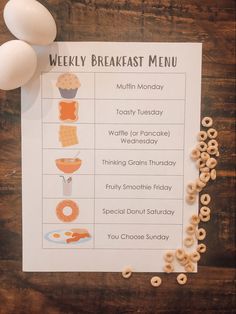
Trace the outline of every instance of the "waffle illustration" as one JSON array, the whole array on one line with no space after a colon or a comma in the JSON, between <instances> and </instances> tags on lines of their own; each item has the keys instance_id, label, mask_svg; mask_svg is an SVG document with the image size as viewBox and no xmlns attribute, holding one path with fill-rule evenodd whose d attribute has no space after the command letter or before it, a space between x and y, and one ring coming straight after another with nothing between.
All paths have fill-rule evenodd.
<instances>
[{"instance_id":1,"label":"waffle illustration","mask_svg":"<svg viewBox=\"0 0 236 314\"><path fill-rule=\"evenodd\" d=\"M61 125L59 131L59 140L61 143L62 147L72 146L77 144L79 143L77 134L77 130L76 126L67 126Z\"/></svg>"}]
</instances>

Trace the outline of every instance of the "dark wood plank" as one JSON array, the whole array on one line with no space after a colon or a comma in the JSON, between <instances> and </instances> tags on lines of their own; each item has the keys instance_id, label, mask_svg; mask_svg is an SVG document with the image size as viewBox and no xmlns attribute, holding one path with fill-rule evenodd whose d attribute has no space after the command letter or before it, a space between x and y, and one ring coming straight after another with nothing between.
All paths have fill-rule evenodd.
<instances>
[{"instance_id":1,"label":"dark wood plank","mask_svg":"<svg viewBox=\"0 0 236 314\"><path fill-rule=\"evenodd\" d=\"M0 239L0 313L80 313L142 313L146 314L161 313L233 313L235 308L235 244L234 240L235 230L235 117L235 58L234 54L235 38L234 30L235 2L231 0L218 1L202 0L128 0L42 0L41 2L48 7L57 20L58 30L57 41L108 41L203 42L202 116L209 115L213 117L218 130L221 155L219 160L217 181L206 188L212 196L212 220L207 225L207 250L200 262L199 273L189 275L189 283L184 287L179 287L176 283L174 274L169 275L163 274L163 285L158 289L152 288L149 283L152 274L135 274L131 280L124 281L119 274L109 273L22 273L21 216L21 186L20 91L0 92ZM0 19L0 44L14 38ZM0 3L0 14L7 0L3 0Z\"/></svg>"}]
</instances>

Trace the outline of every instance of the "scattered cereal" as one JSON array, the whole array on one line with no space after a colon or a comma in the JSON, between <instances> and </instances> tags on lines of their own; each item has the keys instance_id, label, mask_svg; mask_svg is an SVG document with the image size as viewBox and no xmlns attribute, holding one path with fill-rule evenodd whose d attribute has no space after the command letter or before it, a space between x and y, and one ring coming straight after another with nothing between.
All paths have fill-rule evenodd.
<instances>
[{"instance_id":1,"label":"scattered cereal","mask_svg":"<svg viewBox=\"0 0 236 314\"><path fill-rule=\"evenodd\" d=\"M183 259L185 255L185 251L182 249L177 249L175 253L175 255L178 260L182 260Z\"/></svg>"},{"instance_id":2,"label":"scattered cereal","mask_svg":"<svg viewBox=\"0 0 236 314\"><path fill-rule=\"evenodd\" d=\"M197 252L204 253L206 252L206 245L202 243L198 244L197 248Z\"/></svg>"},{"instance_id":3,"label":"scattered cereal","mask_svg":"<svg viewBox=\"0 0 236 314\"><path fill-rule=\"evenodd\" d=\"M194 225L198 225L200 221L199 217L196 215L192 215L191 220L190 218L190 223Z\"/></svg>"},{"instance_id":4,"label":"scattered cereal","mask_svg":"<svg viewBox=\"0 0 236 314\"><path fill-rule=\"evenodd\" d=\"M215 180L216 178L216 170L214 169L212 169L210 173L210 176L212 180Z\"/></svg>"},{"instance_id":5,"label":"scattered cereal","mask_svg":"<svg viewBox=\"0 0 236 314\"><path fill-rule=\"evenodd\" d=\"M155 287L157 287L161 285L162 281L163 280L159 277L157 276L153 276L155 277L152 277L150 281L152 286Z\"/></svg>"},{"instance_id":6,"label":"scattered cereal","mask_svg":"<svg viewBox=\"0 0 236 314\"><path fill-rule=\"evenodd\" d=\"M126 267L122 272L122 276L126 279L130 278L132 274L132 269L130 267Z\"/></svg>"},{"instance_id":7,"label":"scattered cereal","mask_svg":"<svg viewBox=\"0 0 236 314\"><path fill-rule=\"evenodd\" d=\"M210 180L210 176L211 177L209 172L202 172L199 177L202 182L206 183Z\"/></svg>"},{"instance_id":8,"label":"scattered cereal","mask_svg":"<svg viewBox=\"0 0 236 314\"><path fill-rule=\"evenodd\" d=\"M208 141L208 147L213 146L218 147L218 143L217 140L213 139L212 139Z\"/></svg>"},{"instance_id":9,"label":"scattered cereal","mask_svg":"<svg viewBox=\"0 0 236 314\"><path fill-rule=\"evenodd\" d=\"M189 264L190 258L189 260L189 255L187 254L185 254L183 258L184 259L179 260L179 263L183 266L185 266L188 262Z\"/></svg>"},{"instance_id":10,"label":"scattered cereal","mask_svg":"<svg viewBox=\"0 0 236 314\"><path fill-rule=\"evenodd\" d=\"M196 195L194 194L187 194L186 198L186 202L191 205L196 201Z\"/></svg>"},{"instance_id":11,"label":"scattered cereal","mask_svg":"<svg viewBox=\"0 0 236 314\"><path fill-rule=\"evenodd\" d=\"M211 156L207 153L209 152L202 152L200 156L203 161L207 161L210 157Z\"/></svg>"},{"instance_id":12,"label":"scattered cereal","mask_svg":"<svg viewBox=\"0 0 236 314\"><path fill-rule=\"evenodd\" d=\"M197 145L197 149L201 152L203 152L207 150L207 144L206 143L202 141L203 142L199 142Z\"/></svg>"},{"instance_id":13,"label":"scattered cereal","mask_svg":"<svg viewBox=\"0 0 236 314\"><path fill-rule=\"evenodd\" d=\"M186 191L190 194L192 194L196 192L196 184L193 182L191 182L187 184Z\"/></svg>"},{"instance_id":14,"label":"scattered cereal","mask_svg":"<svg viewBox=\"0 0 236 314\"><path fill-rule=\"evenodd\" d=\"M187 234L189 235L193 235L194 234L196 229L195 225L189 224L191 225L187 226L186 231Z\"/></svg>"},{"instance_id":15,"label":"scattered cereal","mask_svg":"<svg viewBox=\"0 0 236 314\"><path fill-rule=\"evenodd\" d=\"M202 172L209 172L211 170L207 167L203 167L199 169L201 173Z\"/></svg>"},{"instance_id":16,"label":"scattered cereal","mask_svg":"<svg viewBox=\"0 0 236 314\"><path fill-rule=\"evenodd\" d=\"M193 149L191 153L191 158L195 160L197 160L200 156L200 151L197 149Z\"/></svg>"},{"instance_id":17,"label":"scattered cereal","mask_svg":"<svg viewBox=\"0 0 236 314\"><path fill-rule=\"evenodd\" d=\"M198 141L205 141L207 138L207 133L205 131L201 131L199 132L197 137Z\"/></svg>"},{"instance_id":18,"label":"scattered cereal","mask_svg":"<svg viewBox=\"0 0 236 314\"><path fill-rule=\"evenodd\" d=\"M201 257L199 253L200 252L194 251L196 252L192 252L190 255L190 260L195 263L196 262L198 262L199 261Z\"/></svg>"},{"instance_id":19,"label":"scattered cereal","mask_svg":"<svg viewBox=\"0 0 236 314\"><path fill-rule=\"evenodd\" d=\"M196 182L196 190L197 192L201 192L202 190L206 185L206 183L205 183L199 179L197 179Z\"/></svg>"},{"instance_id":20,"label":"scattered cereal","mask_svg":"<svg viewBox=\"0 0 236 314\"><path fill-rule=\"evenodd\" d=\"M200 201L202 205L208 205L210 203L211 199L211 198L209 194L202 194L200 198Z\"/></svg>"},{"instance_id":21,"label":"scattered cereal","mask_svg":"<svg viewBox=\"0 0 236 314\"><path fill-rule=\"evenodd\" d=\"M207 127L211 127L213 125L213 121L212 118L208 117L204 117L202 120L202 126Z\"/></svg>"},{"instance_id":22,"label":"scattered cereal","mask_svg":"<svg viewBox=\"0 0 236 314\"><path fill-rule=\"evenodd\" d=\"M193 264L191 262L187 263L184 267L186 272L193 272L195 268L194 265L195 264Z\"/></svg>"},{"instance_id":23,"label":"scattered cereal","mask_svg":"<svg viewBox=\"0 0 236 314\"><path fill-rule=\"evenodd\" d=\"M177 282L181 285L182 285L186 284L187 280L187 276L184 274L182 273L178 275L177 278Z\"/></svg>"},{"instance_id":24,"label":"scattered cereal","mask_svg":"<svg viewBox=\"0 0 236 314\"><path fill-rule=\"evenodd\" d=\"M206 165L205 161L200 158L200 160L199 158L196 162L197 169L198 167L200 169L205 167Z\"/></svg>"},{"instance_id":25,"label":"scattered cereal","mask_svg":"<svg viewBox=\"0 0 236 314\"><path fill-rule=\"evenodd\" d=\"M197 231L196 229L196 238L199 240L204 240L206 236L206 232L205 229L201 228L200 227Z\"/></svg>"},{"instance_id":26,"label":"scattered cereal","mask_svg":"<svg viewBox=\"0 0 236 314\"><path fill-rule=\"evenodd\" d=\"M200 209L200 213L203 215L210 215L210 211L211 212L209 207L205 206L202 206Z\"/></svg>"},{"instance_id":27,"label":"scattered cereal","mask_svg":"<svg viewBox=\"0 0 236 314\"><path fill-rule=\"evenodd\" d=\"M189 236L185 238L184 241L184 245L187 247L191 247L194 243L194 238L190 236Z\"/></svg>"},{"instance_id":28,"label":"scattered cereal","mask_svg":"<svg viewBox=\"0 0 236 314\"><path fill-rule=\"evenodd\" d=\"M218 133L215 129L211 128L207 131L208 138L209 137L211 139L215 139L217 137Z\"/></svg>"},{"instance_id":29,"label":"scattered cereal","mask_svg":"<svg viewBox=\"0 0 236 314\"><path fill-rule=\"evenodd\" d=\"M210 169L215 168L217 164L217 160L215 158L211 158L206 161L206 166L210 168Z\"/></svg>"},{"instance_id":30,"label":"scattered cereal","mask_svg":"<svg viewBox=\"0 0 236 314\"><path fill-rule=\"evenodd\" d=\"M207 150L207 154L208 153L211 155L216 155L218 151L218 147L214 146L208 146Z\"/></svg>"},{"instance_id":31,"label":"scattered cereal","mask_svg":"<svg viewBox=\"0 0 236 314\"><path fill-rule=\"evenodd\" d=\"M199 214L199 217L202 222L208 222L210 219L210 213L209 215L205 215Z\"/></svg>"},{"instance_id":32,"label":"scattered cereal","mask_svg":"<svg viewBox=\"0 0 236 314\"><path fill-rule=\"evenodd\" d=\"M173 262L174 258L174 253L172 252L166 252L164 256L164 260L168 263L169 263Z\"/></svg>"},{"instance_id":33,"label":"scattered cereal","mask_svg":"<svg viewBox=\"0 0 236 314\"><path fill-rule=\"evenodd\" d=\"M174 268L172 264L170 263L166 263L164 267L165 268L163 268L166 273L170 273L174 271Z\"/></svg>"}]
</instances>

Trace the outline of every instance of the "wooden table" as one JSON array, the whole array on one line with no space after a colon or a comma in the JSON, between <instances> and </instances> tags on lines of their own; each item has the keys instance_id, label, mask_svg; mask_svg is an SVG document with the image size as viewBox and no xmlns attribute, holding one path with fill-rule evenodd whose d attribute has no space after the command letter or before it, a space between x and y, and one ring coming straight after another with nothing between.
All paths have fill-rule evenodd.
<instances>
[{"instance_id":1,"label":"wooden table","mask_svg":"<svg viewBox=\"0 0 236 314\"><path fill-rule=\"evenodd\" d=\"M214 185L210 184L207 190L213 197L212 208L212 219L207 225L207 253L202 256L198 274L190 274L188 284L182 287L177 285L175 275L161 275L164 282L159 289L152 288L149 281L152 274L144 273L134 274L131 280L124 280L119 273L22 273L21 200L21 145L20 112L20 90L6 92L0 91L0 144L1 149L0 162L0 313L87 313L145 313L208 313L232 313L235 306L235 292L234 287L235 271L234 267L235 249L234 245L235 225L235 184L234 161L235 154L234 115L235 90L234 85L235 66L234 47L235 42L234 29L235 4L233 0L212 1L208 0L168 0L50 0L41 2L47 6L57 20L58 30L57 41L139 41L162 42L203 42L202 114L213 116L218 133L221 153L218 168L218 177ZM0 44L13 38L8 32L1 18L0 25ZM7 0L0 0L0 13Z\"/></svg>"}]
</instances>

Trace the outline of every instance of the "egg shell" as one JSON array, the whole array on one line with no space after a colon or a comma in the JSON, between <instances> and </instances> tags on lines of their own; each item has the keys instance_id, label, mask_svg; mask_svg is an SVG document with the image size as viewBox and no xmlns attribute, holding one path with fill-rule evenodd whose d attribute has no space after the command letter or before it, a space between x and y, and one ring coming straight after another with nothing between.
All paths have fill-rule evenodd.
<instances>
[{"instance_id":1,"label":"egg shell","mask_svg":"<svg viewBox=\"0 0 236 314\"><path fill-rule=\"evenodd\" d=\"M33 45L48 45L52 43L55 39L57 30L55 21L51 14L42 4L37 1L33 0L10 0L5 6L3 14L5 22L8 28L13 35L17 38L25 41Z\"/></svg>"},{"instance_id":2,"label":"egg shell","mask_svg":"<svg viewBox=\"0 0 236 314\"><path fill-rule=\"evenodd\" d=\"M17 88L27 83L33 76L36 69L37 63L37 56L34 50L31 46L24 42L19 40L13 40L7 42L0 46L0 89L9 90Z\"/></svg>"}]
</instances>

